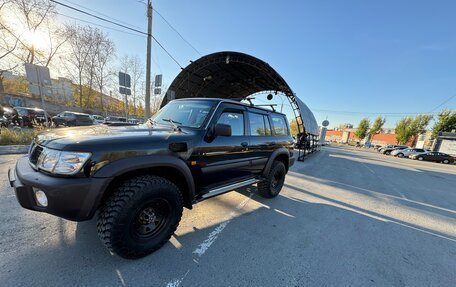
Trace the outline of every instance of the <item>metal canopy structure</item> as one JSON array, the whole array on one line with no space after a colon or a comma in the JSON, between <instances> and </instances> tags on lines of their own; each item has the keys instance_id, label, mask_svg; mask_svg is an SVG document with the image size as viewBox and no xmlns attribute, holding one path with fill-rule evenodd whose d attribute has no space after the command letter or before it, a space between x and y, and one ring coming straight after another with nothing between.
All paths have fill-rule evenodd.
<instances>
[{"instance_id":1,"label":"metal canopy structure","mask_svg":"<svg viewBox=\"0 0 456 287\"><path fill-rule=\"evenodd\" d=\"M237 52L226 51L211 54L204 56L197 60L192 62L179 73L170 86L164 99L161 105L162 107L171 100L175 99L196 97L219 98L223 98L241 101L254 94L270 92L273 93L281 93L287 97L293 110L298 126L299 135L318 135L318 126L313 114L307 106L294 94L292 90L283 78L267 63L253 56Z\"/></svg>"}]
</instances>

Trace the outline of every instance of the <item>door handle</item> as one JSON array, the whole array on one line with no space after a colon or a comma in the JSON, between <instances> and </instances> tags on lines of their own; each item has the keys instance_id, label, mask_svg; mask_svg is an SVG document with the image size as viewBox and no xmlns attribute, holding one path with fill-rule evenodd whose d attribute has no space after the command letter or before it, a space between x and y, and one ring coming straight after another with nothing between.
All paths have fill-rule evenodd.
<instances>
[{"instance_id":1,"label":"door handle","mask_svg":"<svg viewBox=\"0 0 456 287\"><path fill-rule=\"evenodd\" d=\"M243 147L247 147L248 145L248 143L246 142L242 142L241 145Z\"/></svg>"}]
</instances>

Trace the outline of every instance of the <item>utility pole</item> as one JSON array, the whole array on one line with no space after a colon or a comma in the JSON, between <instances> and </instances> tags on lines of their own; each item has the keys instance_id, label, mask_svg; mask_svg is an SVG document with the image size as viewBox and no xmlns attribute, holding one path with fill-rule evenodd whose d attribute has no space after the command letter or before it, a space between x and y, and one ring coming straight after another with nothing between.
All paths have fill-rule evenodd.
<instances>
[{"instance_id":1,"label":"utility pole","mask_svg":"<svg viewBox=\"0 0 456 287\"><path fill-rule=\"evenodd\" d=\"M151 94L150 96L151 80L151 59L152 37L152 0L148 0L147 9L148 24L147 47L146 71L146 83L145 106L145 110L144 115L146 119L150 118L150 100Z\"/></svg>"}]
</instances>

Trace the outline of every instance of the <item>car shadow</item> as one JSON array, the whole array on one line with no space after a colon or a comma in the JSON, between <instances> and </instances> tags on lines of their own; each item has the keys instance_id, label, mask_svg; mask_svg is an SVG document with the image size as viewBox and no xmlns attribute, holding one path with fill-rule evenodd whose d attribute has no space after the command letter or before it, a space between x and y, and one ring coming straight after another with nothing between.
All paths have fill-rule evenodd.
<instances>
[{"instance_id":1,"label":"car shadow","mask_svg":"<svg viewBox=\"0 0 456 287\"><path fill-rule=\"evenodd\" d=\"M74 224L59 219L58 239L65 242L60 244L47 244L18 251L18 256L9 264L10 271L1 276L3 286L65 286L69 285L90 286L165 286L176 278L185 278L182 286L217 286L224 282L229 285L246 286L252 281L257 286L343 285L353 282L365 285L374 283L380 285L400 285L405 282L435 283L436 277L441 279L439 283L450 286L454 279L455 258L447 250L453 250L455 241L409 224L327 198L325 200L336 203L344 208L306 201L306 195L321 196L308 190L286 184L284 194L272 199L265 199L258 196L254 187L237 191L244 198L252 198L248 210L234 214L223 231L205 254L199 256L193 252L225 221L214 221L203 228L194 228L188 232L173 236L171 240L155 253L138 260L126 260L112 254L101 244L96 234L96 220ZM229 197L234 195L225 195L207 200L208 206L199 207L202 212L212 206L224 206L228 211L236 208ZM440 270L431 276L424 271L430 266ZM182 221L192 222L192 212L186 212ZM239 276L231 277L241 268L248 271ZM350 258L351 265L335 258ZM75 226L74 236L68 236L68 230ZM215 218L212 213L204 213L208 220ZM290 196L288 189L303 196ZM414 241L416 245L411 245L406 241ZM371 268L382 271L372 273ZM407 261L415 263L407 266Z\"/></svg>"}]
</instances>

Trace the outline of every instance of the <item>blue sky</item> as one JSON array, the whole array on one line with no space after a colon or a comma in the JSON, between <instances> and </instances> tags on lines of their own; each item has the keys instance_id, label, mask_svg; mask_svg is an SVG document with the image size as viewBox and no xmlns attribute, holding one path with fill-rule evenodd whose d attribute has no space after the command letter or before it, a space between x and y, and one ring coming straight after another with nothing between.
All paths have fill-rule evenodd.
<instances>
[{"instance_id":1,"label":"blue sky","mask_svg":"<svg viewBox=\"0 0 456 287\"><path fill-rule=\"evenodd\" d=\"M332 126L347 122L357 125L362 116L368 116L373 120L377 113L411 113L439 111L443 107L456 109L456 96L438 109L433 109L456 93L456 1L448 1L260 1L254 0L209 1L185 1L155 0L152 5L188 40L203 54L226 50L242 51L257 57L267 62L282 75L295 92L313 110L319 124L327 117ZM103 13L138 27L145 31L147 26L144 3L134 0L70 0L75 3ZM156 13L153 22L153 34L184 66L200 56L174 33ZM145 59L146 38L113 31L106 30L115 42L119 54L137 54ZM165 83L170 83L181 69L154 43L153 48L153 73L163 73ZM92 21L97 21L59 7L61 13ZM401 115L388 115L386 127L393 127ZM333 111L362 112L354 114L347 114Z\"/></svg>"}]
</instances>

